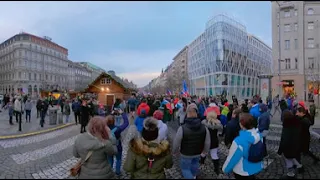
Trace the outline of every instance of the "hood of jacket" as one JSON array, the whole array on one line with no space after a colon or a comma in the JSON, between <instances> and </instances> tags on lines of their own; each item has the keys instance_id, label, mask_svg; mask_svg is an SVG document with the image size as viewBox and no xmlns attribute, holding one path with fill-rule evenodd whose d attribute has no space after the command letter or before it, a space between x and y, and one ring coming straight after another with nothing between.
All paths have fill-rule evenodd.
<instances>
[{"instance_id":1,"label":"hood of jacket","mask_svg":"<svg viewBox=\"0 0 320 180\"><path fill-rule=\"evenodd\" d=\"M151 155L154 157L161 157L165 156L170 153L170 145L168 141L166 140L164 140L159 143L153 142L154 141L149 142L142 139L143 138L140 138L136 139L132 139L130 142L130 147L133 152L139 155L147 156Z\"/></svg>"},{"instance_id":2,"label":"hood of jacket","mask_svg":"<svg viewBox=\"0 0 320 180\"><path fill-rule=\"evenodd\" d=\"M92 135L88 132L80 135L82 137L79 137L79 141L81 145L81 148L88 150L88 151L93 150L93 151L96 150L103 148L106 144L107 141L104 142L99 140L98 138Z\"/></svg>"},{"instance_id":3,"label":"hood of jacket","mask_svg":"<svg viewBox=\"0 0 320 180\"><path fill-rule=\"evenodd\" d=\"M190 129L195 130L199 129L201 125L201 120L198 118L186 118L184 122L185 122L186 126Z\"/></svg>"},{"instance_id":4,"label":"hood of jacket","mask_svg":"<svg viewBox=\"0 0 320 180\"><path fill-rule=\"evenodd\" d=\"M141 107L143 109L147 108L148 107L149 107L147 103L142 103L138 106Z\"/></svg>"},{"instance_id":5,"label":"hood of jacket","mask_svg":"<svg viewBox=\"0 0 320 180\"><path fill-rule=\"evenodd\" d=\"M218 106L214 103L210 103L209 106L210 107L216 107Z\"/></svg>"},{"instance_id":6,"label":"hood of jacket","mask_svg":"<svg viewBox=\"0 0 320 180\"><path fill-rule=\"evenodd\" d=\"M203 120L202 123L203 124L209 129L213 129L211 130L218 129L222 129L223 127L220 121L219 120L215 120L215 122L214 123L210 122L207 120Z\"/></svg>"},{"instance_id":7,"label":"hood of jacket","mask_svg":"<svg viewBox=\"0 0 320 180\"><path fill-rule=\"evenodd\" d=\"M256 128L252 128L254 129L246 130L240 130L239 137L246 142L250 144L255 144L259 142L262 138L261 134L260 134L258 129Z\"/></svg>"}]
</instances>

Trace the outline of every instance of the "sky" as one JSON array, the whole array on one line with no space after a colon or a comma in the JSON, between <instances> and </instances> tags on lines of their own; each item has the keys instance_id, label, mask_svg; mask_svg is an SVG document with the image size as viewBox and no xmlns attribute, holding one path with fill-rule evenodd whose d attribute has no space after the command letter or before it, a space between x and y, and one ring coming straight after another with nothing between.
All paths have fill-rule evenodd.
<instances>
[{"instance_id":1,"label":"sky","mask_svg":"<svg viewBox=\"0 0 320 180\"><path fill-rule=\"evenodd\" d=\"M42 37L47 36L51 37L53 42L69 49L69 59L76 62L85 61L90 62L106 70L114 70L118 76L131 80L140 87L144 86L151 80L156 77L171 63L173 58L182 48L190 43L205 30L205 23L211 18L219 14L225 14L234 18L246 26L247 32L258 37L271 47L271 1L251 2L247 1L209 2L194 1L166 2L157 1L151 2L121 2L117 1L111 2L94 1L68 2L0 2L0 43L22 31Z\"/></svg>"}]
</instances>

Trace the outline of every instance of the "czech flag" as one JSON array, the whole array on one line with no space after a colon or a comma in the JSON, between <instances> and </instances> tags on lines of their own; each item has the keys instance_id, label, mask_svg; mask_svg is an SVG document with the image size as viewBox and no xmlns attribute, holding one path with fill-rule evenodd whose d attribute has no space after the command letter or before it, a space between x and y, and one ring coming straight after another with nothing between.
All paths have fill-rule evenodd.
<instances>
[{"instance_id":1,"label":"czech flag","mask_svg":"<svg viewBox=\"0 0 320 180\"><path fill-rule=\"evenodd\" d=\"M183 80L183 95L188 96L189 96L187 84L185 80Z\"/></svg>"},{"instance_id":2,"label":"czech flag","mask_svg":"<svg viewBox=\"0 0 320 180\"><path fill-rule=\"evenodd\" d=\"M167 90L167 94L171 96L172 94L170 90L168 88Z\"/></svg>"}]
</instances>

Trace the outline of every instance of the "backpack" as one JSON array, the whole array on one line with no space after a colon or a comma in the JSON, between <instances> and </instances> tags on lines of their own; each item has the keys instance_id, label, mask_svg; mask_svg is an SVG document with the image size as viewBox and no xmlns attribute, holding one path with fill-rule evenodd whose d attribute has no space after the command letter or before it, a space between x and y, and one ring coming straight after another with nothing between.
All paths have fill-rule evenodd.
<instances>
[{"instance_id":1,"label":"backpack","mask_svg":"<svg viewBox=\"0 0 320 180\"><path fill-rule=\"evenodd\" d=\"M114 127L111 131L111 134L114 135L112 136L116 138L116 145L118 146L120 142L121 141L117 138L116 137L114 133L117 131L118 127Z\"/></svg>"},{"instance_id":2,"label":"backpack","mask_svg":"<svg viewBox=\"0 0 320 180\"><path fill-rule=\"evenodd\" d=\"M248 161L253 163L257 163L263 161L265 154L265 145L262 141L261 139L258 143L254 144L251 145L249 149L248 157Z\"/></svg>"}]
</instances>

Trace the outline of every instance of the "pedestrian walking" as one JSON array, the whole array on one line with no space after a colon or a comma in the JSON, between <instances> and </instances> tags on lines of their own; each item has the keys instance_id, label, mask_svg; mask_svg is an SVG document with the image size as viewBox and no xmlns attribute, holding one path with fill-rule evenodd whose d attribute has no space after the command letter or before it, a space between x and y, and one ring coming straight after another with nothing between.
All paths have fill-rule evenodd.
<instances>
[{"instance_id":1,"label":"pedestrian walking","mask_svg":"<svg viewBox=\"0 0 320 180\"><path fill-rule=\"evenodd\" d=\"M66 123L69 123L69 118L71 113L70 106L70 101L68 100L66 100L64 104L64 113L66 118L65 122L66 120Z\"/></svg>"},{"instance_id":2,"label":"pedestrian walking","mask_svg":"<svg viewBox=\"0 0 320 180\"><path fill-rule=\"evenodd\" d=\"M15 114L16 118L16 122L19 123L19 131L22 131L22 127L21 126L22 120L21 120L23 112L22 101L21 97L19 97L21 96L17 97L14 103Z\"/></svg>"},{"instance_id":3,"label":"pedestrian walking","mask_svg":"<svg viewBox=\"0 0 320 180\"><path fill-rule=\"evenodd\" d=\"M255 179L255 175L261 171L263 166L262 161L263 157L259 157L261 161L255 162L249 161L250 157L250 151L253 152L262 151L258 154L264 154L261 152L265 149L256 149L252 150L251 148L256 147L261 147L259 146L254 146L261 143L262 139L261 135L255 127L256 123L253 116L248 113L240 113L240 126L242 130L240 131L239 136L235 138L229 150L229 153L225 162L222 168L224 173L229 173L233 172L236 179Z\"/></svg>"},{"instance_id":4,"label":"pedestrian walking","mask_svg":"<svg viewBox=\"0 0 320 180\"><path fill-rule=\"evenodd\" d=\"M218 134L218 130L222 130L223 128L223 126L219 120L218 121L217 115L214 111L210 111L207 115L206 119L202 121L202 125L203 124L206 126L210 133L210 152L209 150L214 166L214 172L218 175L220 175L220 163L218 155L218 150L219 142L217 134ZM200 163L203 164L205 164L204 163L206 156L205 154L201 154L201 159Z\"/></svg>"},{"instance_id":5,"label":"pedestrian walking","mask_svg":"<svg viewBox=\"0 0 320 180\"><path fill-rule=\"evenodd\" d=\"M82 133L86 132L86 127L89 121L90 115L90 109L87 104L87 102L88 101L84 100L83 99L82 104L80 108L80 118L81 128L80 133Z\"/></svg>"},{"instance_id":6,"label":"pedestrian walking","mask_svg":"<svg viewBox=\"0 0 320 180\"><path fill-rule=\"evenodd\" d=\"M270 112L269 114L267 105L263 104L260 104L260 109L261 113L262 113L258 119L258 127L259 131L262 135L263 137L263 141L265 148L265 156L269 155L267 153L266 138L269 132L270 120Z\"/></svg>"},{"instance_id":7,"label":"pedestrian walking","mask_svg":"<svg viewBox=\"0 0 320 180\"><path fill-rule=\"evenodd\" d=\"M76 158L80 158L83 162L87 158L88 158L86 162L82 164L81 170L79 174L79 179L113 179L115 175L105 155L116 155L118 151L117 152L116 140L111 134L110 130L107 125L107 121L103 118L97 116L92 118L89 122L88 133L80 134L75 141L73 149L73 154Z\"/></svg>"},{"instance_id":8,"label":"pedestrian walking","mask_svg":"<svg viewBox=\"0 0 320 180\"><path fill-rule=\"evenodd\" d=\"M13 115L14 109L12 101L8 102L10 103L6 103L8 104L6 105L8 109L9 117L9 123L10 125L14 125L13 122L12 117L13 119Z\"/></svg>"},{"instance_id":9,"label":"pedestrian walking","mask_svg":"<svg viewBox=\"0 0 320 180\"><path fill-rule=\"evenodd\" d=\"M179 127L176 134L173 144L173 152L175 156L179 152L179 148L181 153L180 158L180 166L182 174L185 179L194 179L198 176L199 172L199 162L201 154L208 154L210 147L210 134L207 128L203 125L198 117L198 109L196 104L192 103L186 108L187 117L184 122L186 123Z\"/></svg>"},{"instance_id":10,"label":"pedestrian walking","mask_svg":"<svg viewBox=\"0 0 320 180\"><path fill-rule=\"evenodd\" d=\"M225 141L224 141L226 146L229 147L230 147L234 139L238 136L239 136L239 132L241 129L240 125L239 124L239 116L242 111L241 108L236 108L238 109L233 110L232 114L232 118L231 119L227 124L226 126Z\"/></svg>"},{"instance_id":11,"label":"pedestrian walking","mask_svg":"<svg viewBox=\"0 0 320 180\"><path fill-rule=\"evenodd\" d=\"M156 110L153 115L154 118L158 120L157 125L157 126L159 130L158 139L157 137L157 142L159 143L164 140L167 140L168 132L168 128L166 124L162 121L163 117L163 112L160 110Z\"/></svg>"},{"instance_id":12,"label":"pedestrian walking","mask_svg":"<svg viewBox=\"0 0 320 180\"><path fill-rule=\"evenodd\" d=\"M31 114L32 106L33 106L31 101L30 98L25 102L25 109L24 107L26 115L25 118L27 123L28 121L30 124Z\"/></svg>"},{"instance_id":13,"label":"pedestrian walking","mask_svg":"<svg viewBox=\"0 0 320 180\"><path fill-rule=\"evenodd\" d=\"M299 159L300 155L300 145L302 140L301 137L301 130L300 123L297 117L290 111L285 111L283 114L283 126L282 130L280 143L278 151L279 156L280 155L284 155L287 172L285 179L290 178L294 178L295 174L295 166L301 173L303 169L302 164L299 163L297 159Z\"/></svg>"},{"instance_id":14,"label":"pedestrian walking","mask_svg":"<svg viewBox=\"0 0 320 180\"><path fill-rule=\"evenodd\" d=\"M159 130L157 125L158 121L152 117L149 117L144 121L142 133L142 137L137 138L131 140L129 144L129 148L124 166L124 170L131 174L131 179L166 179L164 169L170 169L173 165L172 157L170 151L170 143L166 140L162 140L159 144L157 141L159 133Z\"/></svg>"},{"instance_id":15,"label":"pedestrian walking","mask_svg":"<svg viewBox=\"0 0 320 180\"><path fill-rule=\"evenodd\" d=\"M120 109L118 113L121 115L124 121L123 124L119 125L120 126L115 125L115 118L113 115L109 115L106 117L107 123L112 135L116 138L117 144L116 142L117 148L118 153L114 156L110 155L108 157L108 161L112 168L114 163L114 157L116 160L116 174L119 175L120 175L121 171L122 155L122 148L121 137L121 133L128 127L129 123L127 114L125 113Z\"/></svg>"},{"instance_id":16,"label":"pedestrian walking","mask_svg":"<svg viewBox=\"0 0 320 180\"><path fill-rule=\"evenodd\" d=\"M36 105L37 113L37 117L38 119L41 115L41 106L42 100L39 98L37 101Z\"/></svg>"},{"instance_id":17,"label":"pedestrian walking","mask_svg":"<svg viewBox=\"0 0 320 180\"><path fill-rule=\"evenodd\" d=\"M78 99L74 99L76 100L72 103L72 111L74 112L74 116L76 124L76 126L79 122L80 124L80 110L81 104Z\"/></svg>"}]
</instances>

